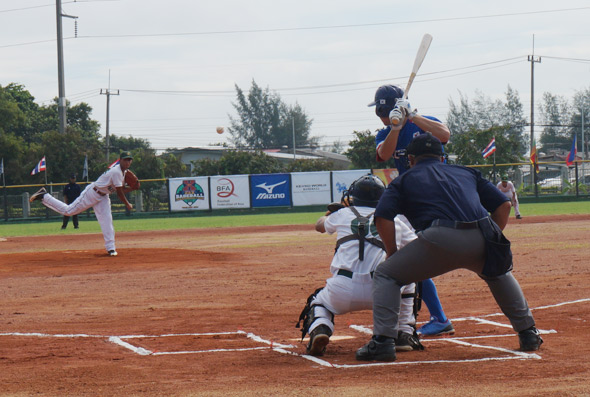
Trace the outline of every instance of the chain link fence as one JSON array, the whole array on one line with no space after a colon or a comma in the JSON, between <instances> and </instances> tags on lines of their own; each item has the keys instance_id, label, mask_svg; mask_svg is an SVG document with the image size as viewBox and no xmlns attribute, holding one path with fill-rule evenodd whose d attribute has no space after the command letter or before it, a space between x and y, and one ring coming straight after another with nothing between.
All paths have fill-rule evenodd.
<instances>
[{"instance_id":1,"label":"chain link fence","mask_svg":"<svg viewBox=\"0 0 590 397\"><path fill-rule=\"evenodd\" d=\"M590 161L579 161L569 167L562 162L539 162L539 173L535 172L531 164L525 163L486 165L472 166L479 168L483 175L495 184L499 183L502 174L506 173L515 186L519 198L527 198L543 200L543 198L563 196L569 199L573 198L590 199ZM63 201L63 187L67 184L64 184L5 186L0 194L0 206L1 220L5 221L16 220L32 220L46 218L62 218L60 215L42 205L39 201L29 202L30 195L43 186L56 198ZM145 214L161 214L170 212L168 185L168 179L141 180L141 189L130 193L127 198L134 207L134 212ZM111 198L113 216L131 215L122 203L114 193ZM90 209L80 216L94 217L93 211ZM85 188L86 183L82 182L80 187Z\"/></svg>"}]
</instances>

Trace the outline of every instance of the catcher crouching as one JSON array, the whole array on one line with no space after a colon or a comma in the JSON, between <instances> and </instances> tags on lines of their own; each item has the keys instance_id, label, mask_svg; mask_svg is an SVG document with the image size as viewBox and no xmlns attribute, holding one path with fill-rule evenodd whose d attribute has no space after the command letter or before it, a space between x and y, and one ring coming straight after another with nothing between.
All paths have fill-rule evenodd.
<instances>
[{"instance_id":1,"label":"catcher crouching","mask_svg":"<svg viewBox=\"0 0 590 397\"><path fill-rule=\"evenodd\" d=\"M376 268L385 258L384 246L376 230L373 215L378 202L385 189L383 182L378 177L369 174L361 177L352 183L348 190L344 192L341 202L330 204L325 215L319 218L315 226L316 230L321 233L337 234L338 238L334 255L330 268L332 275L327 281L325 287L318 289L309 296L296 326L303 322L302 331L302 340L308 332L311 337L306 348L307 355L322 356L334 331L334 316L355 311L372 309L372 277ZM424 350L415 332L416 316L420 300L416 298L416 285L412 283L404 287L402 294L400 324L396 346L397 351ZM398 221L395 226L399 231L397 235L397 244L400 248L416 238L414 232L402 222Z\"/></svg>"}]
</instances>

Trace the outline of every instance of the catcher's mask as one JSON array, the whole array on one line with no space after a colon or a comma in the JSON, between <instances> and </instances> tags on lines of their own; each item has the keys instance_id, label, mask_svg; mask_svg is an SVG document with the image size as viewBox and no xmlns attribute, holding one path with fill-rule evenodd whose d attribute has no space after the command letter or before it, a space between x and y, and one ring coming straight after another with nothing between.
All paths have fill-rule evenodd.
<instances>
[{"instance_id":1,"label":"catcher's mask","mask_svg":"<svg viewBox=\"0 0 590 397\"><path fill-rule=\"evenodd\" d=\"M342 201L347 201L354 206L362 206L375 208L379 200L385 189L385 186L381 179L374 175L369 174L363 176L356 180L350 185L349 189L344 191L343 194Z\"/></svg>"},{"instance_id":2,"label":"catcher's mask","mask_svg":"<svg viewBox=\"0 0 590 397\"><path fill-rule=\"evenodd\" d=\"M375 105L375 112L378 117L388 117L390 112L395 106L397 100L403 97L404 91L399 87L392 85L385 85L378 88L375 94L375 100L367 105L370 107Z\"/></svg>"}]
</instances>

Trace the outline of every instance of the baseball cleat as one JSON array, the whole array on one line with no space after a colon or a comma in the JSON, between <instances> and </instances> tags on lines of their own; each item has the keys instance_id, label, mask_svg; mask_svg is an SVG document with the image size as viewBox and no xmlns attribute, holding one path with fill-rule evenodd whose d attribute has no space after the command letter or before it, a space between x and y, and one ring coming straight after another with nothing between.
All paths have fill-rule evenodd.
<instances>
[{"instance_id":1,"label":"baseball cleat","mask_svg":"<svg viewBox=\"0 0 590 397\"><path fill-rule=\"evenodd\" d=\"M332 333L328 326L322 324L315 328L310 334L310 340L307 346L306 351L308 355L317 356L321 356L325 353L327 344L329 343L329 338Z\"/></svg>"},{"instance_id":2,"label":"baseball cleat","mask_svg":"<svg viewBox=\"0 0 590 397\"><path fill-rule=\"evenodd\" d=\"M373 336L369 343L357 350L356 355L356 360L361 361L376 361L391 362L396 360L396 355L394 339L386 337Z\"/></svg>"},{"instance_id":3,"label":"baseball cleat","mask_svg":"<svg viewBox=\"0 0 590 397\"><path fill-rule=\"evenodd\" d=\"M521 215L516 215L516 219L522 219Z\"/></svg>"},{"instance_id":4,"label":"baseball cleat","mask_svg":"<svg viewBox=\"0 0 590 397\"><path fill-rule=\"evenodd\" d=\"M424 346L419 341L418 337L406 332L399 331L398 336L395 340L395 348L396 352L406 352L416 350L424 350Z\"/></svg>"},{"instance_id":5,"label":"baseball cleat","mask_svg":"<svg viewBox=\"0 0 590 397\"><path fill-rule=\"evenodd\" d=\"M47 192L47 191L44 187L40 189L30 197L29 202L33 203L31 202L38 200L42 200L44 196Z\"/></svg>"},{"instance_id":6,"label":"baseball cleat","mask_svg":"<svg viewBox=\"0 0 590 397\"><path fill-rule=\"evenodd\" d=\"M520 350L523 351L537 351L540 347L543 342L539 332L534 326L530 328L519 332L519 336Z\"/></svg>"},{"instance_id":7,"label":"baseball cleat","mask_svg":"<svg viewBox=\"0 0 590 397\"><path fill-rule=\"evenodd\" d=\"M436 317L432 316L430 321L418 329L417 332L419 335L430 336L435 336L442 335L446 334L453 335L455 331L453 326L450 320L448 319L444 322L440 322Z\"/></svg>"},{"instance_id":8,"label":"baseball cleat","mask_svg":"<svg viewBox=\"0 0 590 397\"><path fill-rule=\"evenodd\" d=\"M116 256L119 254L114 250L110 250L109 252L108 250L108 255L111 256Z\"/></svg>"}]
</instances>

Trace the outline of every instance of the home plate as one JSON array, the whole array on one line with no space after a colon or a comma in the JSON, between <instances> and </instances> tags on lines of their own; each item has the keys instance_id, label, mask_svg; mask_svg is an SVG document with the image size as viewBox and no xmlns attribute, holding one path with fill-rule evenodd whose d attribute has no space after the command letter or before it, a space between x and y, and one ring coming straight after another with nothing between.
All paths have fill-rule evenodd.
<instances>
[{"instance_id":1,"label":"home plate","mask_svg":"<svg viewBox=\"0 0 590 397\"><path fill-rule=\"evenodd\" d=\"M355 339L358 338L353 336L349 336L341 335L343 336L337 335L335 336L330 336L330 341L335 341L344 340ZM294 338L292 339L288 339L291 341L296 341L298 342L302 340L299 338ZM309 337L307 337L303 340L305 341L309 341Z\"/></svg>"}]
</instances>

